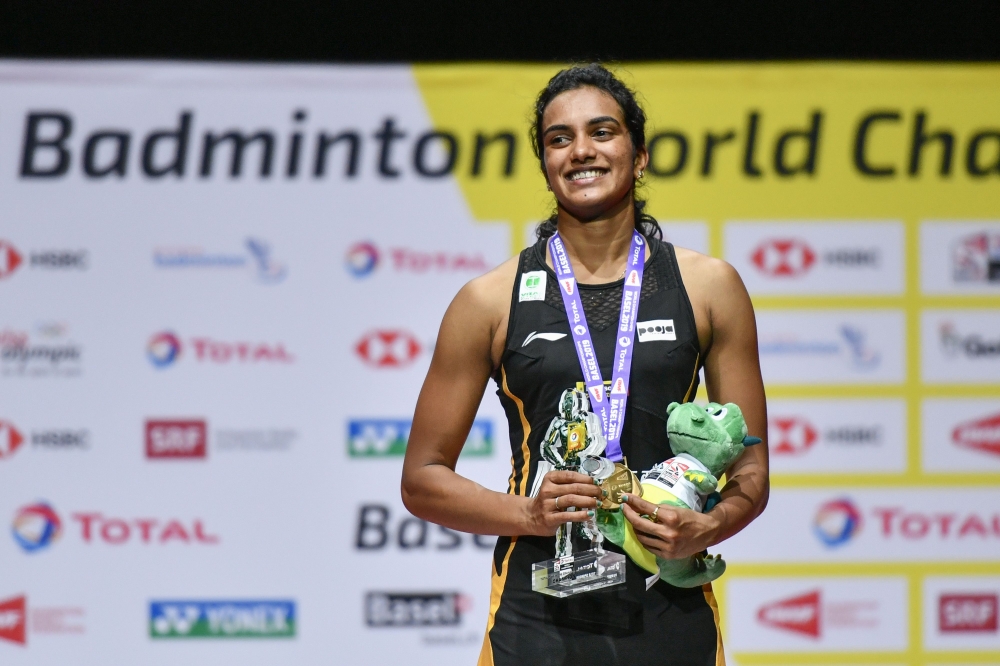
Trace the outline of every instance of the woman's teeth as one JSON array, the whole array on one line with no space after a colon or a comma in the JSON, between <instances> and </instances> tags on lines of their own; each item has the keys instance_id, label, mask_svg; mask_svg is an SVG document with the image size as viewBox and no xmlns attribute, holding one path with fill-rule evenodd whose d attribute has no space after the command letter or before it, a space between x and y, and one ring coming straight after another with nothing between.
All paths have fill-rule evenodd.
<instances>
[{"instance_id":1,"label":"woman's teeth","mask_svg":"<svg viewBox=\"0 0 1000 666\"><path fill-rule=\"evenodd\" d=\"M599 170L589 170L585 171L576 172L570 175L568 179L572 181L589 178L595 178L603 175L605 171Z\"/></svg>"}]
</instances>

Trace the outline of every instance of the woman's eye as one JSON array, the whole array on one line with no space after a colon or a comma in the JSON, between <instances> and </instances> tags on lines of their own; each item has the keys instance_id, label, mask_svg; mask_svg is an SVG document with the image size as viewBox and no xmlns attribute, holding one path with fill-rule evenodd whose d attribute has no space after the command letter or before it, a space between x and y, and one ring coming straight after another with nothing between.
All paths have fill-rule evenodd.
<instances>
[{"instance_id":1,"label":"woman's eye","mask_svg":"<svg viewBox=\"0 0 1000 666\"><path fill-rule=\"evenodd\" d=\"M709 412L709 414L714 420L719 421L724 419L727 413L728 409L723 407L713 412Z\"/></svg>"}]
</instances>

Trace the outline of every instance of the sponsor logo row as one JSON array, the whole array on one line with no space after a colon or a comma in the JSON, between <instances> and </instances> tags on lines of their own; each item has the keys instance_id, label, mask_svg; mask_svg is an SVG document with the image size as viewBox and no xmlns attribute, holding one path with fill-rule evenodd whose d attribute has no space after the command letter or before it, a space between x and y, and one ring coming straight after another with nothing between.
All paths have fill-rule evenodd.
<instances>
[{"instance_id":1,"label":"sponsor logo row","mask_svg":"<svg viewBox=\"0 0 1000 666\"><path fill-rule=\"evenodd\" d=\"M350 276L360 279L367 278L379 272L410 276L426 274L457 274L469 277L487 272L497 263L489 260L484 252L419 248L397 244L381 246L370 239L350 243L344 255L344 269ZM252 275L259 283L276 284L284 281L288 274L287 263L275 258L270 242L257 237L248 237L240 244L234 244L226 249L214 249L195 244L161 245L153 248L151 265L155 270L170 273L243 273ZM91 268L91 251L81 248L29 248L6 239L0 239L0 280L11 278L24 271L80 272Z\"/></svg>"},{"instance_id":2,"label":"sponsor logo row","mask_svg":"<svg viewBox=\"0 0 1000 666\"><path fill-rule=\"evenodd\" d=\"M921 379L928 383L997 383L1000 379L1000 313L993 309L959 310L925 310L921 315L921 339L907 341L904 312L890 309L879 311L836 310L758 311L757 320L761 368L766 382L799 384L900 383L906 378L906 344L921 344ZM315 358L300 359L300 354L281 340L225 339L207 335L183 335L171 329L151 333L144 347L149 367L162 371L182 366L204 369L227 366L253 368L293 366L301 361L314 362ZM0 378L77 377L83 373L85 350L63 321L46 321L29 328L0 327ZM402 327L369 330L349 339L344 347L362 367L377 371L408 369L433 351L433 343ZM640 322L638 344L663 346L666 351L677 345L672 319ZM540 347L572 344L563 330L533 331L520 345Z\"/></svg>"},{"instance_id":3,"label":"sponsor logo row","mask_svg":"<svg viewBox=\"0 0 1000 666\"><path fill-rule=\"evenodd\" d=\"M222 542L219 532L208 527L204 518L191 518L111 515L102 511L82 510L61 513L48 501L37 501L17 508L12 518L10 532L13 542L22 552L33 556L49 549L66 537L76 546L93 547L120 547L124 546L165 547L177 546L216 547ZM401 516L388 505L378 502L359 505L354 529L350 536L354 549L360 552L395 550L402 552L455 552L467 549L490 552L495 546L495 538L460 532L417 518L404 511Z\"/></svg>"},{"instance_id":4,"label":"sponsor logo row","mask_svg":"<svg viewBox=\"0 0 1000 666\"><path fill-rule=\"evenodd\" d=\"M769 403L768 436L772 473L803 473L850 474L859 471L857 460L864 458L867 473L903 473L907 465L907 413L903 399L844 400L840 399L776 400ZM1000 401L969 399L927 399L922 402L921 429L921 463L924 473L957 472L978 473L1000 471ZM211 433L205 418L158 418L145 421L143 443L147 459L207 459L210 438L216 451L288 451L299 436L294 428L220 428ZM51 452L87 451L92 445L92 432L85 427L21 427L5 416L0 419L0 461L14 457L22 448ZM348 420L346 430L346 454L357 459L398 458L404 455L412 422L408 419L365 418ZM496 448L493 420L476 419L461 453L475 457L491 456Z\"/></svg>"},{"instance_id":5,"label":"sponsor logo row","mask_svg":"<svg viewBox=\"0 0 1000 666\"><path fill-rule=\"evenodd\" d=\"M202 418L168 419L147 419L144 426L144 448L147 459L207 459L209 451L209 428L207 420ZM367 418L348 420L346 436L346 453L353 458L398 458L404 455L412 421L408 419L385 419ZM48 451L85 451L91 448L92 433L87 428L37 428L22 430L10 419L0 419L0 461L11 458L25 446ZM223 429L214 430L214 451L288 451L298 438L298 432L291 428ZM486 419L478 419L473 422L462 455L477 457L491 456L494 450L493 421Z\"/></svg>"},{"instance_id":6,"label":"sponsor logo row","mask_svg":"<svg viewBox=\"0 0 1000 666\"><path fill-rule=\"evenodd\" d=\"M825 294L830 293L901 294L904 290L904 228L901 222L815 221L752 222L742 221L725 224L725 257L740 273L752 294ZM922 288L927 293L996 293L1000 288L1000 222L926 221L920 227L920 264ZM484 273L496 264L484 252L419 248L397 245L380 245L370 239L348 243L342 262L347 273L357 279L366 279L380 271L398 275L459 274L470 276ZM248 272L265 284L282 282L288 274L287 265L273 258L270 242L250 236L240 245L227 250L207 249L198 245L157 246L152 253L152 265L159 271ZM0 239L0 279L12 276L21 269L56 270L87 270L90 260L88 250L76 248L21 249L9 240ZM703 238L705 234L682 233L682 240ZM694 243L692 249L705 252L704 243ZM672 226L665 221L668 238ZM686 233L692 223L681 224Z\"/></svg>"},{"instance_id":7,"label":"sponsor logo row","mask_svg":"<svg viewBox=\"0 0 1000 666\"><path fill-rule=\"evenodd\" d=\"M219 600L174 599L148 601L148 637L154 640L189 639L229 639L252 638L290 639L298 636L298 612L296 600L288 599L255 599ZM456 591L370 591L365 594L362 604L363 623L370 629L413 628L456 628L462 624L463 616L472 608L472 597ZM30 606L26 594L0 600L0 641L25 646L29 644L29 635L62 634L86 634L86 613L83 607Z\"/></svg>"},{"instance_id":8,"label":"sponsor logo row","mask_svg":"<svg viewBox=\"0 0 1000 666\"><path fill-rule=\"evenodd\" d=\"M907 581L899 577L873 578L858 577L831 579L774 578L770 579L732 578L726 582L726 613L731 618L726 643L735 652L903 651L908 648L909 603ZM294 638L297 634L297 603L289 599L259 600L153 600L148 603L148 636L155 640L185 639ZM928 577L922 583L923 648L930 650L1000 650L1000 624L997 617L1000 604L1000 578ZM369 629L458 627L473 604L470 596L454 591L370 591L363 596L363 622ZM81 607L29 607L26 595L0 600L0 640L26 646L30 634L85 634L85 610Z\"/></svg>"},{"instance_id":9,"label":"sponsor logo row","mask_svg":"<svg viewBox=\"0 0 1000 666\"><path fill-rule=\"evenodd\" d=\"M907 580L901 577L850 577L833 579L769 578L734 578L726 582L727 647L735 652L903 651L909 648L909 600ZM925 577L922 587L922 647L927 650L1000 650L1000 632L998 628L998 602L1000 598L1000 578L956 577Z\"/></svg>"}]
</instances>

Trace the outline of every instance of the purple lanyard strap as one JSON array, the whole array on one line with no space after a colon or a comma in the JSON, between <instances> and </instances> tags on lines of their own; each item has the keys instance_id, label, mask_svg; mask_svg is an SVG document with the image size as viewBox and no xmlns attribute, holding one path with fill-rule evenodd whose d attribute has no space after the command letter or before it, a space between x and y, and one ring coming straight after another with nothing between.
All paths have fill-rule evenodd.
<instances>
[{"instance_id":1,"label":"purple lanyard strap","mask_svg":"<svg viewBox=\"0 0 1000 666\"><path fill-rule=\"evenodd\" d=\"M615 462L623 460L620 442L629 387L633 343L644 268L644 240L638 232L633 232L627 263L614 359L610 392L606 396L604 382L586 319L573 270L561 238L557 232L549 239L549 248L568 320L593 411L599 414L607 442L605 456Z\"/></svg>"}]
</instances>

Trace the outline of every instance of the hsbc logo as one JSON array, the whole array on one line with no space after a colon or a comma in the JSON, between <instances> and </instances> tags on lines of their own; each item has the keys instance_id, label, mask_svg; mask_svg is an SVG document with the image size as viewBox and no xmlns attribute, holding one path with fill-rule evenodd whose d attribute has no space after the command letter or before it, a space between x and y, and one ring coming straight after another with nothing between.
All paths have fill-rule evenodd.
<instances>
[{"instance_id":1,"label":"hsbc logo","mask_svg":"<svg viewBox=\"0 0 1000 666\"><path fill-rule=\"evenodd\" d=\"M146 456L151 459L205 459L207 454L207 425L205 420L147 420L145 427L145 434Z\"/></svg>"},{"instance_id":2,"label":"hsbc logo","mask_svg":"<svg viewBox=\"0 0 1000 666\"><path fill-rule=\"evenodd\" d=\"M797 456L807 453L819 442L829 445L840 446L860 446L881 444L883 439L883 428L877 424L849 424L837 425L821 430L806 418L798 416L776 416L768 419L768 439L770 453L781 456Z\"/></svg>"},{"instance_id":3,"label":"hsbc logo","mask_svg":"<svg viewBox=\"0 0 1000 666\"><path fill-rule=\"evenodd\" d=\"M784 455L795 455L803 453L812 448L819 436L817 430L807 420L797 417L782 418L774 417L768 420L768 439L770 451L775 454Z\"/></svg>"},{"instance_id":4,"label":"hsbc logo","mask_svg":"<svg viewBox=\"0 0 1000 666\"><path fill-rule=\"evenodd\" d=\"M942 594L939 598L939 630L943 633L998 633L998 594Z\"/></svg>"},{"instance_id":5,"label":"hsbc logo","mask_svg":"<svg viewBox=\"0 0 1000 666\"><path fill-rule=\"evenodd\" d=\"M88 253L84 250L42 250L30 252L27 258L27 266L33 269L63 270L68 269L85 270L88 265ZM26 259L22 253L10 242L0 239L0 280L8 277L14 273L25 263Z\"/></svg>"},{"instance_id":6,"label":"hsbc logo","mask_svg":"<svg viewBox=\"0 0 1000 666\"><path fill-rule=\"evenodd\" d=\"M751 255L751 261L760 271L768 275L778 277L795 277L805 273L816 263L816 253L808 244L798 239L769 239L758 245Z\"/></svg>"},{"instance_id":7,"label":"hsbc logo","mask_svg":"<svg viewBox=\"0 0 1000 666\"><path fill-rule=\"evenodd\" d=\"M991 454L1000 456L1000 413L988 417L960 424L953 429L951 435L952 444L959 447L976 450Z\"/></svg>"},{"instance_id":8,"label":"hsbc logo","mask_svg":"<svg viewBox=\"0 0 1000 666\"><path fill-rule=\"evenodd\" d=\"M23 443L24 439L20 432L11 423L4 421L0 421L0 459L11 456L20 446Z\"/></svg>"},{"instance_id":9,"label":"hsbc logo","mask_svg":"<svg viewBox=\"0 0 1000 666\"><path fill-rule=\"evenodd\" d=\"M356 354L368 365L378 368L391 369L400 368L410 365L422 351L422 345L410 332L399 329L390 330L383 329L368 332L356 343L354 349Z\"/></svg>"},{"instance_id":10,"label":"hsbc logo","mask_svg":"<svg viewBox=\"0 0 1000 666\"><path fill-rule=\"evenodd\" d=\"M22 256L13 245L6 241L0 240L0 279L10 276L21 264L23 260Z\"/></svg>"},{"instance_id":11,"label":"hsbc logo","mask_svg":"<svg viewBox=\"0 0 1000 666\"><path fill-rule=\"evenodd\" d=\"M778 278L795 278L806 274L819 264L838 269L877 268L880 263L880 253L878 248L833 248L820 253L803 240L796 238L766 239L754 249L750 256L752 264L762 273L768 276Z\"/></svg>"}]
</instances>

